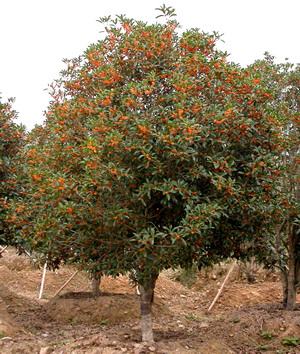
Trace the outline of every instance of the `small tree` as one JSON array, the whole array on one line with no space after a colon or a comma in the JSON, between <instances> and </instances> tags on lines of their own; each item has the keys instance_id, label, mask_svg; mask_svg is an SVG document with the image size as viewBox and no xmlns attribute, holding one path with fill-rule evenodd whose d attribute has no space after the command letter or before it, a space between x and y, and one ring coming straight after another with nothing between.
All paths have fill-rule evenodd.
<instances>
[{"instance_id":1,"label":"small tree","mask_svg":"<svg viewBox=\"0 0 300 354\"><path fill-rule=\"evenodd\" d=\"M277 148L276 127L264 108L271 96L267 91L257 89L257 81L237 65L227 61L227 54L215 49L220 35L203 33L196 29L188 30L179 35L177 31L179 24L173 20L174 10L162 6L161 10L167 23L150 25L121 16L115 19L105 18L99 21L106 24L106 38L90 46L81 57L66 61L68 67L53 87L53 101L48 111L45 126L32 132L32 142L24 156L31 182L25 198L30 201L12 212L22 227L15 224L19 237L27 238L35 249L46 256L49 262L68 260L76 263L91 274L104 274L116 276L134 269L133 281L141 285L142 338L145 342L153 340L151 310L156 279L161 270L180 266L187 269L195 263L201 267L230 257L243 258L253 251L246 246L246 241L254 240L254 247L262 251L262 241L268 234L268 229L273 210L270 201L271 180L274 169L272 158Z\"/></svg>"}]
</instances>

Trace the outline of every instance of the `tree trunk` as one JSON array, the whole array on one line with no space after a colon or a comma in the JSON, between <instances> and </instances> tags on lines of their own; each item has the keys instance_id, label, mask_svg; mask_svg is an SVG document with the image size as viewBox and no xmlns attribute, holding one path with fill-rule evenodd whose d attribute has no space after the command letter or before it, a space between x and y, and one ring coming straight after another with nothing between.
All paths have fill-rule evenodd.
<instances>
[{"instance_id":1,"label":"tree trunk","mask_svg":"<svg viewBox=\"0 0 300 354\"><path fill-rule=\"evenodd\" d=\"M281 269L281 278L283 295L283 299L282 301L283 305L283 309L286 310L290 311L294 310L296 302L297 286L297 279L299 275L299 263L292 254L289 255L288 268Z\"/></svg>"},{"instance_id":2,"label":"tree trunk","mask_svg":"<svg viewBox=\"0 0 300 354\"><path fill-rule=\"evenodd\" d=\"M283 308L286 308L287 303L288 287L288 270L286 269L281 269L281 273L282 291L282 295L283 293L282 300Z\"/></svg>"},{"instance_id":3,"label":"tree trunk","mask_svg":"<svg viewBox=\"0 0 300 354\"><path fill-rule=\"evenodd\" d=\"M100 290L101 276L94 274L92 280L92 292L93 296L99 296L101 294Z\"/></svg>"},{"instance_id":4,"label":"tree trunk","mask_svg":"<svg viewBox=\"0 0 300 354\"><path fill-rule=\"evenodd\" d=\"M145 281L143 285L140 286L140 290L141 294L140 296L141 306L141 322L142 342L154 342L153 336L152 317L152 305L154 298L154 293L155 285L158 275L152 275L149 279Z\"/></svg>"},{"instance_id":5,"label":"tree trunk","mask_svg":"<svg viewBox=\"0 0 300 354\"><path fill-rule=\"evenodd\" d=\"M290 311L294 310L296 301L296 282L295 265L295 261L292 256L289 262L289 271L287 279L287 300L284 309Z\"/></svg>"},{"instance_id":6,"label":"tree trunk","mask_svg":"<svg viewBox=\"0 0 300 354\"><path fill-rule=\"evenodd\" d=\"M300 261L298 256L297 258L298 252L298 247L299 237L297 231L298 231L296 227L292 226L289 235L289 251L288 270L286 275L285 275L283 284L285 288L283 293L284 297L283 306L285 310L291 311L295 309L296 301L296 297L299 277L300 265Z\"/></svg>"}]
</instances>

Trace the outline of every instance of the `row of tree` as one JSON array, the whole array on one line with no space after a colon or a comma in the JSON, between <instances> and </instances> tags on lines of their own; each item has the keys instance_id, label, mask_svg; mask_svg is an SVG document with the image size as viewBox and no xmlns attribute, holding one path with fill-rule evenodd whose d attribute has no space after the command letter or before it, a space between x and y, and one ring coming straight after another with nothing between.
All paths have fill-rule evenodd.
<instances>
[{"instance_id":1,"label":"row of tree","mask_svg":"<svg viewBox=\"0 0 300 354\"><path fill-rule=\"evenodd\" d=\"M141 289L142 338L146 341L153 340L151 316L151 306L156 280L161 269L180 267L188 268L195 264L200 268L231 258L241 259L254 256L266 265L278 267L282 273L285 309L294 309L297 284L300 279L299 204L299 133L300 67L286 63L277 65L270 54L245 69L229 61L227 54L216 49L220 35L204 33L197 29L191 29L179 34L179 24L173 19L174 9L161 7L166 23L151 25L121 16L101 19L106 31L106 38L91 46L78 58L66 61L66 68L52 86L52 100L43 126L38 126L27 134L12 121L16 115L9 102L0 105L0 163L1 183L0 188L1 228L0 241L35 253L54 268L63 263L73 264L97 278L106 275L116 276L130 272L132 281L139 284Z\"/></svg>"}]
</instances>

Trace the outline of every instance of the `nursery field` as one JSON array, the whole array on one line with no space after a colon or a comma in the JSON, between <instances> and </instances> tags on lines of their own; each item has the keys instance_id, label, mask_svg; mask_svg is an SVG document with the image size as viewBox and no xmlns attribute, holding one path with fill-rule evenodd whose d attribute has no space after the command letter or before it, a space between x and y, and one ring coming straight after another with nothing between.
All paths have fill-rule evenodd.
<instances>
[{"instance_id":1,"label":"nursery field","mask_svg":"<svg viewBox=\"0 0 300 354\"><path fill-rule=\"evenodd\" d=\"M42 299L38 299L43 270L35 267L29 257L23 255L19 257L11 247L0 259L0 353L66 353L106 353L196 353L210 354L219 353L300 353L300 307L295 311L282 311L280 303L281 299L281 287L279 276L262 270L258 272L255 284L250 284L238 274L238 265L234 271L215 305L208 314L207 310L215 297L226 275L229 265L218 267L206 272L202 271L191 287L186 287L174 279L174 274L167 272L160 275L157 283L153 308L155 342L149 344L141 343L139 320L139 299L134 290L128 283L128 277L110 278L103 278L101 284L101 296L93 297L91 293L91 282L84 273L79 272L61 292L53 298L58 289L73 275L76 269L65 267L55 272L47 271Z\"/></svg>"}]
</instances>

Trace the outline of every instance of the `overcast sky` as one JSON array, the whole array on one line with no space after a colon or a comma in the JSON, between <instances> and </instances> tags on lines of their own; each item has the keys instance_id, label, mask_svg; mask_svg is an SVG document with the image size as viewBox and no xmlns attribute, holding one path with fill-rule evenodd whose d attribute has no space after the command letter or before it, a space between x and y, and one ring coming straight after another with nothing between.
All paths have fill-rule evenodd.
<instances>
[{"instance_id":1,"label":"overcast sky","mask_svg":"<svg viewBox=\"0 0 300 354\"><path fill-rule=\"evenodd\" d=\"M47 107L50 97L45 90L52 81L59 77L59 72L64 69L63 58L72 58L81 54L89 44L94 43L100 38L101 24L96 21L99 17L125 13L128 17L153 23L158 13L154 9L164 4L175 7L178 20L183 29L197 27L206 32L217 31L224 34L223 39L225 43L219 48L231 53L230 59L244 66L263 56L264 51L268 51L280 61L288 57L291 62L296 63L300 62L300 31L299 20L300 0L161 0L141 1L129 0L0 0L0 95L5 100L9 97L17 97L14 107L19 113L19 121L26 125L29 130L36 124L40 124L44 121L43 112Z\"/></svg>"}]
</instances>

